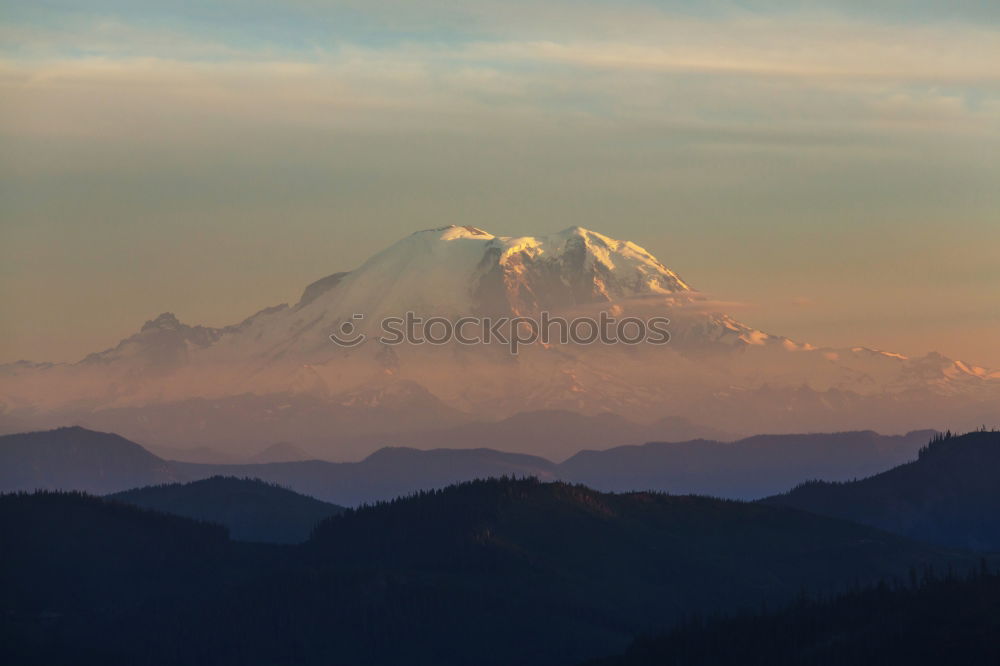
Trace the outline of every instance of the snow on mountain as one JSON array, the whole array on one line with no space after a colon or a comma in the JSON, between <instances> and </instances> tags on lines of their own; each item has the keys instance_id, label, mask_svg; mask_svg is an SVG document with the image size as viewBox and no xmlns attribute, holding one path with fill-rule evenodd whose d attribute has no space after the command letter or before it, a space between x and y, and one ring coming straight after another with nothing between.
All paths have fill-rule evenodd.
<instances>
[{"instance_id":1,"label":"snow on mountain","mask_svg":"<svg viewBox=\"0 0 1000 666\"><path fill-rule=\"evenodd\" d=\"M182 413L199 415L190 425L193 433L218 433L230 426L212 420L232 417L234 396L309 396L308 407L296 407L319 429L330 425L316 413L325 403L344 420L347 409L392 414L390 418L366 417L352 429L404 428L404 416L424 422L461 413L499 418L530 409L563 409L586 413L614 412L639 420L681 416L736 432L839 427L896 429L973 426L998 413L1000 374L932 353L918 358L863 348L823 349L757 330L713 309L702 296L645 249L577 226L546 236L503 237L472 226L450 226L414 233L376 254L352 271L334 273L307 286L297 304L266 308L238 324L219 329L185 325L168 312L146 323L138 333L75 364L11 364L0 368L0 429L27 422L44 426L113 410L139 424L153 405L189 404L190 400L226 401L224 409L186 407ZM338 347L328 337L345 321L359 322L359 329L373 334L383 316L431 316L575 314L601 311L624 315L670 317L671 343L666 345L529 345L515 358L501 345L385 346L372 337L356 348ZM281 421L282 397L266 417L272 425ZM285 438L282 431L260 427L270 437ZM248 407L244 419L248 425L256 418Z\"/></svg>"},{"instance_id":2,"label":"snow on mountain","mask_svg":"<svg viewBox=\"0 0 1000 666\"><path fill-rule=\"evenodd\" d=\"M303 318L315 313L327 319L348 319L357 313L364 313L368 321L413 312L422 316L458 317L471 314L524 315L585 304L691 291L687 285L643 248L575 226L546 237L498 237L472 226L450 226L414 233L368 259L357 270L325 278L332 283L319 292L318 283L310 286L296 310Z\"/></svg>"}]
</instances>

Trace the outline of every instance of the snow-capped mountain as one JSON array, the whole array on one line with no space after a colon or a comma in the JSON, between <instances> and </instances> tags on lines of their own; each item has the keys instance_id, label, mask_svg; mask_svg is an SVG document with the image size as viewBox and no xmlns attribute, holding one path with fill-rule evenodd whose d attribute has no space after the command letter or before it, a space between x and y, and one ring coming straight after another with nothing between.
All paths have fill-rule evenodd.
<instances>
[{"instance_id":1,"label":"snow-capped mountain","mask_svg":"<svg viewBox=\"0 0 1000 666\"><path fill-rule=\"evenodd\" d=\"M137 428L167 430L190 443L259 447L267 442L332 438L331 430L357 433L444 425L474 418L501 418L526 410L567 409L585 413L613 412L640 421L676 416L734 432L867 428L905 430L920 427L969 427L1000 416L1000 373L932 354L917 359L866 348L822 349L756 330L712 308L707 300L641 246L577 227L540 237L501 237L471 226L451 226L414 233L371 257L355 270L334 273L306 287L298 303L267 308L233 326L214 328L184 325L168 312L146 323L138 333L75 364L11 364L0 368L3 430L59 425L68 421L97 423L135 437ZM400 317L409 311L421 317L518 316L595 314L603 310L618 316L668 316L672 341L666 345L530 344L515 356L503 345L385 345L378 341L375 328L384 317ZM370 337L354 348L339 347L328 337L347 321Z\"/></svg>"},{"instance_id":2,"label":"snow-capped mountain","mask_svg":"<svg viewBox=\"0 0 1000 666\"><path fill-rule=\"evenodd\" d=\"M641 247L575 226L547 237L497 237L473 226L452 226L415 233L370 258L355 271L328 278L310 286L297 308L345 314L364 312L371 318L395 315L411 310L419 314L452 317L483 313L526 314L602 301L609 301L654 294L668 294L691 291L684 282Z\"/></svg>"}]
</instances>

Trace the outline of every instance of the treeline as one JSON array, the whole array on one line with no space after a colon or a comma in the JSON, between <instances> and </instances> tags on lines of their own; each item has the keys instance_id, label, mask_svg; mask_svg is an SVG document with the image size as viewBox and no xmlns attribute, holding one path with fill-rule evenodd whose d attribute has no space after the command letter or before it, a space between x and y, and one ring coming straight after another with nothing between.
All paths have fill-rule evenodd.
<instances>
[{"instance_id":1,"label":"treeline","mask_svg":"<svg viewBox=\"0 0 1000 666\"><path fill-rule=\"evenodd\" d=\"M326 503L259 479L216 476L188 483L162 484L120 492L107 497L112 500L203 521L221 524L227 527L232 539L244 541L278 543L300 543L307 539L316 525L324 519L343 511L342 507Z\"/></svg>"},{"instance_id":2,"label":"treeline","mask_svg":"<svg viewBox=\"0 0 1000 666\"><path fill-rule=\"evenodd\" d=\"M762 500L764 504L789 507L869 525L925 542L984 551L1000 551L1000 431L983 429L958 436L948 432L936 436L921 449L916 460L862 480L846 483L813 482L801 485L787 493Z\"/></svg>"},{"instance_id":3,"label":"treeline","mask_svg":"<svg viewBox=\"0 0 1000 666\"><path fill-rule=\"evenodd\" d=\"M983 559L979 569L963 575L912 570L908 578L883 581L831 599L803 598L780 611L751 613L727 617L691 617L667 633L639 637L623 656L593 661L587 666L820 666L905 664L912 666L951 664L994 666L1000 663L1000 575Z\"/></svg>"},{"instance_id":4,"label":"treeline","mask_svg":"<svg viewBox=\"0 0 1000 666\"><path fill-rule=\"evenodd\" d=\"M623 651L642 629L669 626L690 613L790 603L798 590L841 591L853 582L903 575L914 562L964 570L978 560L964 553L930 547L868 528L792 510L747 503L653 493L605 494L580 486L508 478L467 483L353 511L325 520L308 543L291 546L230 541L222 528L78 494L47 493L0 496L0 663L47 666L202 664L244 666L348 664L430 666L556 666Z\"/></svg>"}]
</instances>

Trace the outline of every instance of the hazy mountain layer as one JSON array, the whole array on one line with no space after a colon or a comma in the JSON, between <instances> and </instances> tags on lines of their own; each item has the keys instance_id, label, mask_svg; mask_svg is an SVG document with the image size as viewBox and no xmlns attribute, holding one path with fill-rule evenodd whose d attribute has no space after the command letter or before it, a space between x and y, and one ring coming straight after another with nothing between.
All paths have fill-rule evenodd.
<instances>
[{"instance_id":1,"label":"hazy mountain layer","mask_svg":"<svg viewBox=\"0 0 1000 666\"><path fill-rule=\"evenodd\" d=\"M115 434L95 432L79 427L70 427L49 431L0 436L0 491L5 492L45 489L77 490L98 494L104 494L138 486L172 482L180 478L172 465L147 451L137 444Z\"/></svg>"},{"instance_id":2,"label":"hazy mountain layer","mask_svg":"<svg viewBox=\"0 0 1000 666\"><path fill-rule=\"evenodd\" d=\"M558 464L542 457L483 448L461 448L469 442L454 441L458 448L421 450L400 447L384 448L356 463L334 463L316 460L253 464L184 463L162 460L118 436L75 429L64 429L50 432L0 437L0 455L7 462L0 491L28 489L84 489L106 493L157 483L203 479L218 475L257 478L325 501L348 506L389 499L420 490L439 488L458 482L503 475L585 483L602 490L659 490L677 494L695 493L751 500L786 490L807 479L848 480L872 474L913 459L934 433L916 432L903 436L884 436L868 431L850 433L759 436L731 443L701 440L583 451ZM113 476L104 473L111 469L125 470Z\"/></svg>"}]
</instances>

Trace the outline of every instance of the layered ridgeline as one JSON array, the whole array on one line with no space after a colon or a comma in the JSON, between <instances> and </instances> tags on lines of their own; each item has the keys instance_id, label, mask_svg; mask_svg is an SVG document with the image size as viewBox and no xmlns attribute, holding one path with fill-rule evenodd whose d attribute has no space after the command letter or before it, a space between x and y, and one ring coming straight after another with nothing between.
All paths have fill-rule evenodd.
<instances>
[{"instance_id":1,"label":"layered ridgeline","mask_svg":"<svg viewBox=\"0 0 1000 666\"><path fill-rule=\"evenodd\" d=\"M156 456L134 442L112 433L95 432L81 427L68 427L47 431L0 436L0 492L32 491L42 489L81 491L96 494L104 494L135 487L173 482L182 478L171 463Z\"/></svg>"},{"instance_id":2,"label":"layered ridgeline","mask_svg":"<svg viewBox=\"0 0 1000 666\"><path fill-rule=\"evenodd\" d=\"M945 435L936 438L921 451L917 460L865 479L847 483L812 482L803 484L787 493L763 500L769 505L795 508L869 525L925 541L981 550L1000 551L1000 431L980 431L959 436Z\"/></svg>"},{"instance_id":3,"label":"layered ridgeline","mask_svg":"<svg viewBox=\"0 0 1000 666\"><path fill-rule=\"evenodd\" d=\"M37 489L80 490L103 494L144 486L197 480L215 476L256 478L335 504L351 506L475 479L507 475L579 482L605 491L656 490L680 494L693 493L752 500L786 490L806 479L849 480L874 474L913 459L934 433L917 431L903 436L884 436L870 431L823 434L758 436L730 443L702 440L673 443L659 442L579 452L560 463L538 456L486 448L462 448L482 444L504 445L516 427L529 431L524 417L505 422L462 427L421 442L429 447L434 441L452 448L386 447L351 464L299 459L305 452L285 447L270 447L261 454L287 458L283 461L247 464L193 463L163 459L116 435L72 428L20 435L0 436L0 492ZM566 445L594 441L580 433L579 423L558 419ZM579 417L585 426L597 426L596 420ZM597 427L589 435L605 431ZM184 488L187 495L196 489Z\"/></svg>"},{"instance_id":4,"label":"layered ridgeline","mask_svg":"<svg viewBox=\"0 0 1000 666\"><path fill-rule=\"evenodd\" d=\"M905 577L910 568L965 569L977 562L974 557L917 543L869 528L789 509L709 499L651 494L606 495L578 486L509 479L469 483L339 515L325 521L305 545L279 547L228 541L222 528L86 496L46 494L0 496L0 529L7 537L0 552L1 662L24 664L333 664L563 664L622 651L642 629L667 626L692 612L732 611L785 603L804 590L827 593L887 577Z\"/></svg>"},{"instance_id":5,"label":"layered ridgeline","mask_svg":"<svg viewBox=\"0 0 1000 666\"><path fill-rule=\"evenodd\" d=\"M213 476L207 468L197 473L156 456L137 444L114 434L96 432L72 426L51 431L0 436L0 492L21 492L47 489L105 494L116 501L221 525L228 529L230 537L237 540L291 543L305 541L319 521L343 511L341 507L256 479Z\"/></svg>"},{"instance_id":6,"label":"layered ridgeline","mask_svg":"<svg viewBox=\"0 0 1000 666\"><path fill-rule=\"evenodd\" d=\"M642 247L577 227L544 237L500 237L474 227L452 226L415 233L372 257L355 270L335 273L307 287L298 303L267 308L231 327L211 328L184 324L165 313L116 346L72 364L14 363L0 369L1 427L10 432L76 423L118 432L151 444L209 445L246 452L283 440L307 449L365 435L456 426L474 419L507 417L525 410L564 409L591 415L607 411L638 421L683 417L690 434L664 433L666 439L691 438L691 423L733 433L819 431L867 428L896 432L922 427L972 428L995 419L1000 390L1000 374L932 353L916 359L860 347L822 348L759 331L728 316ZM668 316L671 341L664 345L532 344L512 356L505 344L384 345L377 340L380 319L412 312L421 317L537 316L544 311L570 318L606 311L618 316ZM347 321L369 336L364 343L345 349L329 339Z\"/></svg>"},{"instance_id":7,"label":"layered ridgeline","mask_svg":"<svg viewBox=\"0 0 1000 666\"><path fill-rule=\"evenodd\" d=\"M1000 433L984 431L930 439L933 433L919 432L900 437L881 436L871 432L753 437L733 443L707 442L659 443L582 452L559 465L540 457L483 449L384 449L357 463L331 463L319 460L237 465L181 463L161 459L117 435L67 428L49 432L0 437L0 492L40 489L77 490L106 493L153 485L113 496L142 506L227 525L235 539L301 542L319 519L340 509L330 503L352 506L480 478L510 476L579 482L602 490L621 491L646 489L752 499L795 486L792 491L764 499L761 503L792 508L854 521L924 541L979 550L1000 550ZM802 479L825 477L842 483L814 481L799 485ZM220 476L265 478L259 482Z\"/></svg>"},{"instance_id":8,"label":"layered ridgeline","mask_svg":"<svg viewBox=\"0 0 1000 666\"><path fill-rule=\"evenodd\" d=\"M324 502L257 479L215 476L192 482L155 485L118 492L107 497L112 500L144 508L221 525L227 528L230 538L242 541L274 543L299 543L308 539L316 525L327 518L342 512L343 507Z\"/></svg>"}]
</instances>

